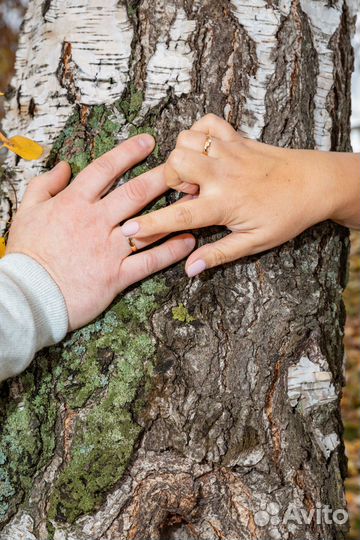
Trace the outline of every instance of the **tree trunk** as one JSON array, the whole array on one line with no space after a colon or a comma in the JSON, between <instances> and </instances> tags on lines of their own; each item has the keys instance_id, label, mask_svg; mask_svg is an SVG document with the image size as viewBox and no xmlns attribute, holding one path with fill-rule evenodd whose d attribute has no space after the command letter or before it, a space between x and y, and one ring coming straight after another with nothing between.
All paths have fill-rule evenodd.
<instances>
[{"instance_id":1,"label":"tree trunk","mask_svg":"<svg viewBox=\"0 0 360 540\"><path fill-rule=\"evenodd\" d=\"M68 336L62 345L42 351L24 374L1 385L0 492L1 540L150 540L344 539L347 528L343 513L325 517L326 504L333 510L345 509L343 480L346 470L339 404L342 388L344 311L342 299L349 241L347 229L323 222L280 248L208 272L189 281L180 264L145 282L118 298L106 313L93 324ZM25 133L52 149L46 160L30 164L9 155L1 184L1 216L3 228L15 210L14 187L20 200L29 178L61 158L70 161L74 173L128 136L141 131L156 133L158 146L153 157L135 170L136 174L164 159L174 144L178 133L208 111L223 116L247 136L280 146L349 151L350 78L353 60L350 39L353 28L352 2L341 0L127 0L32 0L27 12L17 55L17 72L8 94L8 108L4 129L8 134ZM199 242L211 241L224 232L214 229L199 232Z\"/></svg>"}]
</instances>

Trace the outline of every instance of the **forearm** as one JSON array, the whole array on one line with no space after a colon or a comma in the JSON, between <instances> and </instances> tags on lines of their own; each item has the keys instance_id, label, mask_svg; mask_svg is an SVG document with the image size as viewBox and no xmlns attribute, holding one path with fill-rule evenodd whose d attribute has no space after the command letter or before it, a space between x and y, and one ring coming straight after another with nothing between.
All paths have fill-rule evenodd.
<instances>
[{"instance_id":1,"label":"forearm","mask_svg":"<svg viewBox=\"0 0 360 540\"><path fill-rule=\"evenodd\" d=\"M0 381L18 374L28 366L38 350L58 342L65 336L68 326L68 317L65 302L59 288L43 267L28 256L17 254L7 256L0 261Z\"/></svg>"}]
</instances>

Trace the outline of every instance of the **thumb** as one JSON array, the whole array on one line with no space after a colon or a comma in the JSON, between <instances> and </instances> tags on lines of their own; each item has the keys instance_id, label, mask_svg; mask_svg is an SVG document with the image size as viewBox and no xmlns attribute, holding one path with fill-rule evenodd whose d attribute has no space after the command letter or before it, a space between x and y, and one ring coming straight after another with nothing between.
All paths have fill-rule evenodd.
<instances>
[{"instance_id":1,"label":"thumb","mask_svg":"<svg viewBox=\"0 0 360 540\"><path fill-rule=\"evenodd\" d=\"M213 243L207 244L194 251L186 261L185 270L189 278L193 277L201 273L205 270L211 268L231 262L243 257L251 255L258 252L254 242L254 236L250 233L245 233L233 232L227 236Z\"/></svg>"},{"instance_id":2,"label":"thumb","mask_svg":"<svg viewBox=\"0 0 360 540\"><path fill-rule=\"evenodd\" d=\"M24 196L22 204L26 206L32 205L41 202L45 201L56 195L68 185L71 177L71 168L67 162L61 161L54 168L39 176L34 178L29 184Z\"/></svg>"}]
</instances>

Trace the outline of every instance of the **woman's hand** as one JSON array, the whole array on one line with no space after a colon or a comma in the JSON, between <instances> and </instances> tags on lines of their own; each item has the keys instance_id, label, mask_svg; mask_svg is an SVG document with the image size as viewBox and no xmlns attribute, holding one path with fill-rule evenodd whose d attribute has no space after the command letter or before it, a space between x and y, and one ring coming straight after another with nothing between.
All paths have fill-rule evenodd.
<instances>
[{"instance_id":1,"label":"woman's hand","mask_svg":"<svg viewBox=\"0 0 360 540\"><path fill-rule=\"evenodd\" d=\"M117 294L132 284L180 260L189 254L195 245L195 238L188 234L177 236L156 247L130 256L132 250L128 240L121 232L119 223L137 213L168 189L164 179L163 167L159 167L132 180L107 194L116 179L147 156L153 150L154 140L148 135L141 135L128 140L95 161L80 173L69 186L71 171L67 163L61 162L52 170L31 181L10 230L6 253L22 253L30 256L42 265L57 283L64 296L69 316L69 329L74 330L92 320L108 306ZM147 247L163 235L150 235L143 241L139 241L137 248Z\"/></svg>"},{"instance_id":2,"label":"woman's hand","mask_svg":"<svg viewBox=\"0 0 360 540\"><path fill-rule=\"evenodd\" d=\"M202 246L190 255L186 264L186 272L191 278L206 269L275 247L293 238L312 225L327 219L333 219L342 224L355 227L359 225L359 155L342 153L284 149L245 139L223 120L213 115L207 115L178 137L176 147L165 164L165 177L169 187L195 195L192 200L177 204L129 221L122 228L123 235L133 237L137 243L151 234L166 233L222 224L232 232L217 242ZM209 135L212 140L206 156L203 151L209 142Z\"/></svg>"}]
</instances>

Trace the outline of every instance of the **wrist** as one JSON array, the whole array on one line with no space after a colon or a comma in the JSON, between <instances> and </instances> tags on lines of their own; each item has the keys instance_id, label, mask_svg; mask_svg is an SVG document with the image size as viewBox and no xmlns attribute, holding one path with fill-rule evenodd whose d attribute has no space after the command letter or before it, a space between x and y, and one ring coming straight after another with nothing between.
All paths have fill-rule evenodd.
<instances>
[{"instance_id":1,"label":"wrist","mask_svg":"<svg viewBox=\"0 0 360 540\"><path fill-rule=\"evenodd\" d=\"M344 226L351 227L359 227L360 215L360 155L342 152L329 152L309 150L298 150L296 163L292 163L294 168L303 171L301 175L309 203L307 212L309 220L309 226L327 220L332 220Z\"/></svg>"},{"instance_id":2,"label":"wrist","mask_svg":"<svg viewBox=\"0 0 360 540\"><path fill-rule=\"evenodd\" d=\"M299 192L300 208L302 212L302 218L303 222L302 227L307 228L324 221L330 219L334 211L335 191L335 180L334 169L330 155L330 152L326 152L313 150L289 150L292 154L291 165L291 169L297 178L299 182L296 188Z\"/></svg>"},{"instance_id":3,"label":"wrist","mask_svg":"<svg viewBox=\"0 0 360 540\"><path fill-rule=\"evenodd\" d=\"M360 154L344 153L336 153L332 153L333 173L334 177L333 184L332 198L333 202L332 207L332 211L328 218L339 224L351 228L359 228L360 224Z\"/></svg>"}]
</instances>

